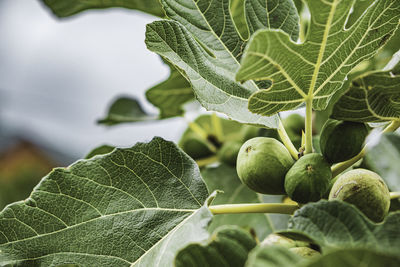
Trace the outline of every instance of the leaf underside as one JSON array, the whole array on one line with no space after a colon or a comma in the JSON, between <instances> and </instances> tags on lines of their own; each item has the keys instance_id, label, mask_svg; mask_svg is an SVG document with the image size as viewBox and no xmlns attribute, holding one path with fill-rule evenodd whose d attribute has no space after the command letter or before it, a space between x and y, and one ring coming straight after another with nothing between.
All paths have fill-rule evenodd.
<instances>
[{"instance_id":1,"label":"leaf underside","mask_svg":"<svg viewBox=\"0 0 400 267\"><path fill-rule=\"evenodd\" d=\"M8 205L0 214L0 265L9 264L20 264L26 266L55 266L63 264L74 264L88 266L171 266L176 252L189 243L198 242L209 237L206 228L212 215L203 204L208 196L207 188L201 178L197 164L172 143L156 137L150 143L139 143L128 149L117 149L103 156L96 156L88 160L81 160L67 168L56 169L43 179L27 200Z\"/></svg>"},{"instance_id":2,"label":"leaf underside","mask_svg":"<svg viewBox=\"0 0 400 267\"><path fill-rule=\"evenodd\" d=\"M395 73L391 70L389 71L378 71L365 74L352 81L350 88L338 101L333 108L331 117L340 120L363 122L379 122L395 120L400 120L400 73Z\"/></svg>"},{"instance_id":3,"label":"leaf underside","mask_svg":"<svg viewBox=\"0 0 400 267\"><path fill-rule=\"evenodd\" d=\"M146 91L146 99L160 110L159 118L161 119L179 116L183 115L184 111L182 107L185 103L189 102L194 99L193 91L190 84L184 76L172 65L167 62L167 64L170 68L170 76L164 81L154 86Z\"/></svg>"},{"instance_id":4,"label":"leaf underside","mask_svg":"<svg viewBox=\"0 0 400 267\"><path fill-rule=\"evenodd\" d=\"M322 110L326 108L333 94L341 88L349 72L361 62L370 58L388 41L395 31L399 24L400 12L400 0L376 0L357 21L349 29L344 28L354 1L334 0L306 0L311 16L311 20L305 42L301 44L292 42L287 34L279 30L260 30L253 35L245 51L240 68L236 77L237 81L260 80L269 80L273 82L270 88L256 92L249 98L249 110L255 113L269 116L281 111L294 109L307 100L312 100L314 110Z\"/></svg>"},{"instance_id":5,"label":"leaf underside","mask_svg":"<svg viewBox=\"0 0 400 267\"><path fill-rule=\"evenodd\" d=\"M178 253L175 259L175 267L194 267L217 266L242 267L246 261L249 251L256 246L256 242L249 232L238 227L230 226L225 226L216 230L210 239L206 244L194 243L196 244L191 244Z\"/></svg>"},{"instance_id":6,"label":"leaf underside","mask_svg":"<svg viewBox=\"0 0 400 267\"><path fill-rule=\"evenodd\" d=\"M248 97L260 88L252 81L240 85L235 80L235 74L240 65L239 62L246 42L235 27L229 7L229 0L162 0L161 2L166 13L171 20L156 21L147 26L146 37L146 43L149 50L156 52L173 64L188 78L198 100L206 109L221 112L240 122L262 125L273 128L277 128L277 116L265 117L253 114L247 110ZM271 1L267 2L263 0L250 0L246 2L246 19L250 32L262 28L279 28L291 34L293 39L297 39L298 31L298 17L296 9L292 2L287 0ZM268 86L265 82L262 86Z\"/></svg>"},{"instance_id":7,"label":"leaf underside","mask_svg":"<svg viewBox=\"0 0 400 267\"><path fill-rule=\"evenodd\" d=\"M316 244L320 246L323 252L327 252L336 248L366 248L387 254L394 255L400 255L400 232L399 228L400 220L400 212L393 213L389 214L383 223L375 224L365 217L355 206L339 201L320 201L318 202L309 204L297 211L289 222L289 229L304 234L313 240Z\"/></svg>"},{"instance_id":8,"label":"leaf underside","mask_svg":"<svg viewBox=\"0 0 400 267\"><path fill-rule=\"evenodd\" d=\"M260 246L255 249L249 254L249 258L245 266L248 267L311 267L338 267L336 266L345 267L357 267L361 266L376 267L386 266L397 267L400 259L393 255L388 255L367 249L357 248L338 249L321 256L314 256L311 258L303 258L290 251L286 248L277 246L265 247Z\"/></svg>"},{"instance_id":9,"label":"leaf underside","mask_svg":"<svg viewBox=\"0 0 400 267\"><path fill-rule=\"evenodd\" d=\"M106 0L108 1L100 0L41 0L45 5L49 7L56 16L61 18L64 17L68 17L89 9L102 9L106 8L119 7L131 9L135 9L150 14L161 17L163 17L164 13L158 0Z\"/></svg>"}]
</instances>

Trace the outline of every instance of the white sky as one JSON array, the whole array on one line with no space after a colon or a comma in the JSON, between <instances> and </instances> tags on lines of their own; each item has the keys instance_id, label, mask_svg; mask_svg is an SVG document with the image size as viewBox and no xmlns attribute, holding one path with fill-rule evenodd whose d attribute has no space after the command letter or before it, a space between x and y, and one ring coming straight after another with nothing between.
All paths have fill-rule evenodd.
<instances>
[{"instance_id":1,"label":"white sky","mask_svg":"<svg viewBox=\"0 0 400 267\"><path fill-rule=\"evenodd\" d=\"M3 126L10 130L18 129L26 134L31 134L59 149L80 157L98 145L105 143L121 146L130 146L139 141L149 140L156 134L167 139L177 141L186 124L181 118L145 124L133 124L108 128L96 125L95 121L105 115L106 108L117 95L133 95L145 102L144 94L145 90L168 76L168 69L162 64L157 55L147 50L144 43L145 25L158 18L131 10L117 9L85 12L73 17L61 21L52 16L49 11L36 0L1 0L0 5L0 114ZM157 112L150 105L146 105L147 110Z\"/></svg>"}]
</instances>

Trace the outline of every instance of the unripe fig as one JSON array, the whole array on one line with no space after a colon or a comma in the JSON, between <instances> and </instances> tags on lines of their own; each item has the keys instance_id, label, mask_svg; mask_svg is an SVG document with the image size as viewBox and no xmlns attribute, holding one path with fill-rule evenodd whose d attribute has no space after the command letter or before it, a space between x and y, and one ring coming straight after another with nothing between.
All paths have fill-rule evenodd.
<instances>
[{"instance_id":1,"label":"unripe fig","mask_svg":"<svg viewBox=\"0 0 400 267\"><path fill-rule=\"evenodd\" d=\"M242 143L238 141L226 141L218 152L217 154L220 161L229 165L234 166L236 165L237 157L240 149L242 145Z\"/></svg>"},{"instance_id":2,"label":"unripe fig","mask_svg":"<svg viewBox=\"0 0 400 267\"><path fill-rule=\"evenodd\" d=\"M282 246L287 248L302 247L309 245L307 242L301 241L297 241L284 236L280 234L279 234L274 233L270 234L262 241L260 245L264 246L268 246L277 245Z\"/></svg>"},{"instance_id":3,"label":"unripe fig","mask_svg":"<svg viewBox=\"0 0 400 267\"><path fill-rule=\"evenodd\" d=\"M290 115L284 119L283 118L282 123L289 135L289 132L299 136L301 137L302 132L304 129L305 125L305 121L304 117L299 114L295 114L297 113Z\"/></svg>"},{"instance_id":4,"label":"unripe fig","mask_svg":"<svg viewBox=\"0 0 400 267\"><path fill-rule=\"evenodd\" d=\"M252 138L258 137L260 134L260 128L254 126L248 125L243 125L240 131L241 138L243 142L244 142Z\"/></svg>"},{"instance_id":5,"label":"unripe fig","mask_svg":"<svg viewBox=\"0 0 400 267\"><path fill-rule=\"evenodd\" d=\"M290 248L289 250L294 253L305 258L311 258L320 255L320 252L317 251L309 247L293 247L295 248Z\"/></svg>"},{"instance_id":6,"label":"unripe fig","mask_svg":"<svg viewBox=\"0 0 400 267\"><path fill-rule=\"evenodd\" d=\"M311 201L317 201L322 198L324 194L328 189L332 174L330 166L326 161L323 156L317 153L310 153L312 154L307 154L300 158L290 169L286 175L285 180L285 188L286 192L291 199L300 203L307 203Z\"/></svg>"},{"instance_id":7,"label":"unripe fig","mask_svg":"<svg viewBox=\"0 0 400 267\"><path fill-rule=\"evenodd\" d=\"M375 222L379 222L383 220L388 213L390 205L390 194L388 188L382 178L377 174L371 171L364 169L354 169L341 175L334 184L330 192L329 200L341 200L353 204L369 218Z\"/></svg>"},{"instance_id":8,"label":"unripe fig","mask_svg":"<svg viewBox=\"0 0 400 267\"><path fill-rule=\"evenodd\" d=\"M305 121L304 117L299 114L292 114L282 120L282 123L290 139L295 147L298 148L301 146L302 132L304 129L305 125Z\"/></svg>"},{"instance_id":9,"label":"unripe fig","mask_svg":"<svg viewBox=\"0 0 400 267\"><path fill-rule=\"evenodd\" d=\"M275 139L266 137L256 137L245 142L240 149L237 160L237 172L239 177L243 183L256 192L267 194L284 194L284 178L286 173L293 164L294 162L290 154L283 144Z\"/></svg>"},{"instance_id":10,"label":"unripe fig","mask_svg":"<svg viewBox=\"0 0 400 267\"><path fill-rule=\"evenodd\" d=\"M348 160L357 155L362 149L365 139L368 134L368 130L365 124L356 122L340 121L329 119L325 124L322 129L320 137L320 148L322 153L329 163L336 163Z\"/></svg>"},{"instance_id":11,"label":"unripe fig","mask_svg":"<svg viewBox=\"0 0 400 267\"><path fill-rule=\"evenodd\" d=\"M194 159L198 159L210 156L214 153L209 149L209 148L206 142L200 138L197 134L193 133L189 133L185 138L180 141L179 145L188 155Z\"/></svg>"}]
</instances>

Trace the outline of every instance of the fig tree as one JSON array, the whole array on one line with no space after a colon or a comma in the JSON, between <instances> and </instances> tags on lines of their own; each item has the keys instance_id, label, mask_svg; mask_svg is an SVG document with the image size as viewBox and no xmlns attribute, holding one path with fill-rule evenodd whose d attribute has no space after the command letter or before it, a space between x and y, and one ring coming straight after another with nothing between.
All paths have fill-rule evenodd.
<instances>
[{"instance_id":1,"label":"fig tree","mask_svg":"<svg viewBox=\"0 0 400 267\"><path fill-rule=\"evenodd\" d=\"M343 174L337 179L332 188L329 195L329 200L341 200L353 204L369 218L374 222L378 222L382 221L389 211L390 203L390 194L387 186L381 177L377 174L371 171L364 169L354 169Z\"/></svg>"},{"instance_id":2,"label":"fig tree","mask_svg":"<svg viewBox=\"0 0 400 267\"><path fill-rule=\"evenodd\" d=\"M238 141L226 141L222 146L218 152L217 154L220 161L229 165L234 166L236 165L236 162L239 151L242 145L242 143Z\"/></svg>"},{"instance_id":3,"label":"fig tree","mask_svg":"<svg viewBox=\"0 0 400 267\"><path fill-rule=\"evenodd\" d=\"M294 162L290 154L284 145L275 139L266 137L256 137L245 142L240 149L237 159L237 172L241 181L251 189L257 192L267 194L284 194L284 178L286 173L293 164Z\"/></svg>"},{"instance_id":4,"label":"fig tree","mask_svg":"<svg viewBox=\"0 0 400 267\"><path fill-rule=\"evenodd\" d=\"M365 124L363 123L344 121L340 121L329 119L324 125L321 132L320 139L320 148L322 153L329 163L336 163L348 160L357 155L362 149L365 139L368 134L368 130Z\"/></svg>"},{"instance_id":5,"label":"fig tree","mask_svg":"<svg viewBox=\"0 0 400 267\"><path fill-rule=\"evenodd\" d=\"M300 203L307 203L311 201L317 201L323 197L324 193L328 190L330 181L332 176L332 173L329 165L321 154L315 153L311 153L303 156L293 165L287 173L285 179L285 188L286 192L291 199Z\"/></svg>"}]
</instances>

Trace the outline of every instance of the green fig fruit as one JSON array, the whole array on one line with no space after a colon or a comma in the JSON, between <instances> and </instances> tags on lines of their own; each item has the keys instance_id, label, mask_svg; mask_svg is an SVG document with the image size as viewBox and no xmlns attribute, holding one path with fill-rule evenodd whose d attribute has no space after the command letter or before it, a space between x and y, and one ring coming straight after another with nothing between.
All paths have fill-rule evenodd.
<instances>
[{"instance_id":1,"label":"green fig fruit","mask_svg":"<svg viewBox=\"0 0 400 267\"><path fill-rule=\"evenodd\" d=\"M296 247L292 248L289 248L290 251L298 255L303 257L304 258L311 258L316 256L321 255L320 252L317 251L309 247Z\"/></svg>"},{"instance_id":2,"label":"green fig fruit","mask_svg":"<svg viewBox=\"0 0 400 267\"><path fill-rule=\"evenodd\" d=\"M240 149L242 145L242 143L238 141L226 141L222 146L218 152L217 154L220 161L229 165L234 166L236 165L237 157Z\"/></svg>"},{"instance_id":3,"label":"green fig fruit","mask_svg":"<svg viewBox=\"0 0 400 267\"><path fill-rule=\"evenodd\" d=\"M262 241L260 245L264 246L268 246L277 245L282 246L288 248L300 247L304 247L309 245L309 243L303 241L299 241L291 239L280 234L275 233L271 233L273 234L270 234Z\"/></svg>"},{"instance_id":4,"label":"green fig fruit","mask_svg":"<svg viewBox=\"0 0 400 267\"><path fill-rule=\"evenodd\" d=\"M317 201L321 199L326 191L328 190L332 174L330 166L321 154L315 153L311 153L303 156L293 165L287 173L285 179L285 188L286 192L291 199L299 203L307 203L311 201Z\"/></svg>"},{"instance_id":5,"label":"green fig fruit","mask_svg":"<svg viewBox=\"0 0 400 267\"><path fill-rule=\"evenodd\" d=\"M237 159L237 172L240 179L245 184L251 189L257 192L267 194L284 194L284 178L286 173L293 164L294 162L290 154L284 145L275 139L266 137L256 137L245 142L240 149Z\"/></svg>"},{"instance_id":6,"label":"green fig fruit","mask_svg":"<svg viewBox=\"0 0 400 267\"><path fill-rule=\"evenodd\" d=\"M210 149L206 142L202 139L195 133L188 133L185 137L185 138L180 141L179 145L188 155L194 159L198 159L207 157L212 155L213 153Z\"/></svg>"},{"instance_id":7,"label":"green fig fruit","mask_svg":"<svg viewBox=\"0 0 400 267\"><path fill-rule=\"evenodd\" d=\"M352 122L344 121L340 121L329 119L324 125L321 132L320 139L320 148L322 153L329 163L336 163L348 160L357 155L362 149L365 139L368 134L368 129L364 123Z\"/></svg>"},{"instance_id":8,"label":"green fig fruit","mask_svg":"<svg viewBox=\"0 0 400 267\"><path fill-rule=\"evenodd\" d=\"M240 131L241 138L243 142L244 142L250 139L260 136L260 128L254 126L248 125L243 125Z\"/></svg>"},{"instance_id":9,"label":"green fig fruit","mask_svg":"<svg viewBox=\"0 0 400 267\"><path fill-rule=\"evenodd\" d=\"M383 220L388 213L390 205L390 194L387 186L381 177L377 174L371 171L364 169L354 169L339 176L339 177L333 185L329 195L329 200L341 200L353 204L369 218L375 222L379 222Z\"/></svg>"},{"instance_id":10,"label":"green fig fruit","mask_svg":"<svg viewBox=\"0 0 400 267\"><path fill-rule=\"evenodd\" d=\"M302 131L304 131L305 124L305 120L304 117L299 114L295 113L293 114L292 114L282 120L282 123L285 129L288 133L289 135L289 132L293 134L301 137L302 133Z\"/></svg>"}]
</instances>

